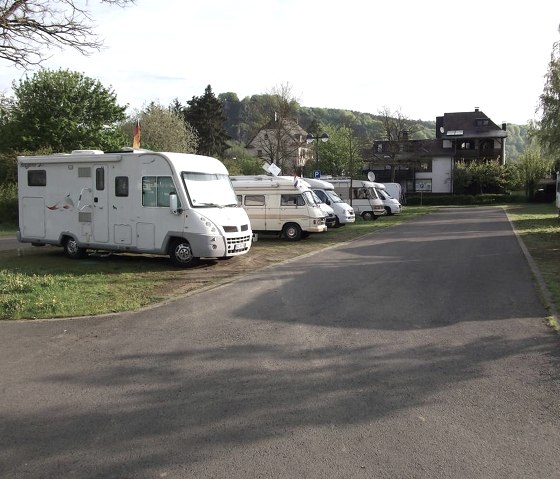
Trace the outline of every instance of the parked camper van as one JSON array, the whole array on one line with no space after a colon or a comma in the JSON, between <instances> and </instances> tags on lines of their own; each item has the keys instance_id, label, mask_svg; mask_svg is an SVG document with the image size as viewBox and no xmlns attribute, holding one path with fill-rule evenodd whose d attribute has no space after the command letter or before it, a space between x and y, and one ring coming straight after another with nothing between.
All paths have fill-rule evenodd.
<instances>
[{"instance_id":1,"label":"parked camper van","mask_svg":"<svg viewBox=\"0 0 560 479\"><path fill-rule=\"evenodd\" d=\"M297 182L292 179L262 175L254 176L232 176L231 181L238 198L239 204L243 206L250 219L253 232L277 233L282 237L290 241L296 241L306 236L310 233L318 233L326 231L325 216L313 197L313 193L308 186L301 182Z\"/></svg>"},{"instance_id":2,"label":"parked camper van","mask_svg":"<svg viewBox=\"0 0 560 479\"><path fill-rule=\"evenodd\" d=\"M403 199L402 186L398 183L394 183L388 182L390 183L383 183L385 190L390 196L398 201L402 204L403 203Z\"/></svg>"},{"instance_id":3,"label":"parked camper van","mask_svg":"<svg viewBox=\"0 0 560 479\"><path fill-rule=\"evenodd\" d=\"M388 193L384 184L378 183L374 183L378 194L382 201L387 214L387 215L391 215L400 214L402 210L402 206L398 200L394 198Z\"/></svg>"},{"instance_id":4,"label":"parked camper van","mask_svg":"<svg viewBox=\"0 0 560 479\"><path fill-rule=\"evenodd\" d=\"M50 244L63 247L68 257L77 258L84 256L88 250L100 250L108 252L126 252L168 255L173 263L179 266L192 266L201 258L227 258L248 253L253 239L249 219L245 211L238 206L226 168L217 159L195 155L175 153L162 153L140 150L106 153L92 150L45 156L18 156L19 208L18 240L38 246Z\"/></svg>"},{"instance_id":5,"label":"parked camper van","mask_svg":"<svg viewBox=\"0 0 560 479\"><path fill-rule=\"evenodd\" d=\"M310 186L320 199L332 208L336 217L336 226L342 226L346 224L355 222L355 214L353 208L341 199L339 195L335 191L333 184L329 182L317 179L305 178L304 179Z\"/></svg>"},{"instance_id":6,"label":"parked camper van","mask_svg":"<svg viewBox=\"0 0 560 479\"><path fill-rule=\"evenodd\" d=\"M375 188L375 183L371 181L343 179L330 179L329 177L328 182L334 186L335 191L343 200L351 205L356 215L360 215L365 220L376 220L377 218L386 214L383 204Z\"/></svg>"}]
</instances>

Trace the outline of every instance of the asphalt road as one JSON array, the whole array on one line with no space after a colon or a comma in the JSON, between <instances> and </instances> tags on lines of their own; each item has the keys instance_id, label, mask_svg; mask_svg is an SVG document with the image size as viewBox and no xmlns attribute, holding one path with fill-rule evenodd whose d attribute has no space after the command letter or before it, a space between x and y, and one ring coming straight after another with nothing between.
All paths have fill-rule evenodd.
<instances>
[{"instance_id":1,"label":"asphalt road","mask_svg":"<svg viewBox=\"0 0 560 479\"><path fill-rule=\"evenodd\" d=\"M547 478L560 477L560 338L543 323L546 313L533 282L532 274L503 210L492 208L444 210L337 247L250 274L233 283L142 312L107 317L49 321L0 323L0 477L5 478Z\"/></svg>"}]
</instances>

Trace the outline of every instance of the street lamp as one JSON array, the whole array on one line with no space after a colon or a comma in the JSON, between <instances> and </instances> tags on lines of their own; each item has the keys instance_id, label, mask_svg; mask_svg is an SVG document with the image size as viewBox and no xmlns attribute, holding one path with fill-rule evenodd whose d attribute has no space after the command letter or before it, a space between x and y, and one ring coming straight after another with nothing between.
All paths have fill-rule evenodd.
<instances>
[{"instance_id":1,"label":"street lamp","mask_svg":"<svg viewBox=\"0 0 560 479\"><path fill-rule=\"evenodd\" d=\"M318 144L319 140L325 143L329 140L329 135L326 133L321 134L323 135L318 136L314 136L310 134L307 135L307 143L309 144L315 141L316 164L316 168L319 172L319 155Z\"/></svg>"}]
</instances>

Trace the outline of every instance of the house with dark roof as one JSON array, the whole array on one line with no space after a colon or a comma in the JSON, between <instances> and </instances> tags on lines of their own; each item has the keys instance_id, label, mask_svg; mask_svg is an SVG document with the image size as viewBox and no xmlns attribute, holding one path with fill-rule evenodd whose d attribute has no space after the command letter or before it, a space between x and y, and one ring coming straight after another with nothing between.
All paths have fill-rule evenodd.
<instances>
[{"instance_id":1,"label":"house with dark roof","mask_svg":"<svg viewBox=\"0 0 560 479\"><path fill-rule=\"evenodd\" d=\"M308 161L313 159L313 153L312 146L307 141L307 133L297 122L286 119L279 120L275 118L262 128L250 141L246 146L246 149L251 156L262 159L268 163L273 163L280 168L283 174L288 175L297 173L300 174L303 168Z\"/></svg>"},{"instance_id":2,"label":"house with dark roof","mask_svg":"<svg viewBox=\"0 0 560 479\"><path fill-rule=\"evenodd\" d=\"M486 115L476 107L472 112L446 113L442 116L436 118L436 126L435 139L423 140L410 140L406 134L398 144L384 140L374 142L373 149L363 167L364 172L374 171L377 182L399 182L405 192L453 193L453 168L458 163L469 163L477 161L498 161L501 165L505 164L505 147L507 135L505 122L499 127Z\"/></svg>"}]
</instances>

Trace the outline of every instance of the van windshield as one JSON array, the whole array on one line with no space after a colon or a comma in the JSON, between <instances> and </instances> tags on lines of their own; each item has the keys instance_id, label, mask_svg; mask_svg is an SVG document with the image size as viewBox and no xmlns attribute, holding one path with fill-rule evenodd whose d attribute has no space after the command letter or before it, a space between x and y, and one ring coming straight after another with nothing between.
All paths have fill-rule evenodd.
<instances>
[{"instance_id":1,"label":"van windshield","mask_svg":"<svg viewBox=\"0 0 560 479\"><path fill-rule=\"evenodd\" d=\"M236 194L233 189L228 175L211 173L183 172L182 176L188 196L193 207L206 208L213 207L238 206Z\"/></svg>"}]
</instances>

